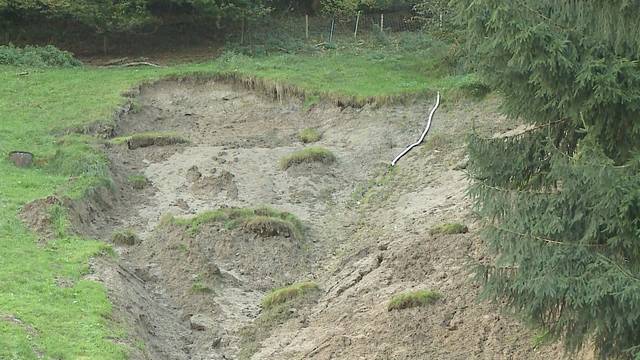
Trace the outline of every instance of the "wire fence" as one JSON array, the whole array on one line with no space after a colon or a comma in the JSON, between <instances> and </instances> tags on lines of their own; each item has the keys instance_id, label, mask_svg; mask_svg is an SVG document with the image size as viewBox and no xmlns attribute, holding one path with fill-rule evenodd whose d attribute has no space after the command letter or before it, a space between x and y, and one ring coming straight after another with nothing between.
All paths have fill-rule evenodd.
<instances>
[{"instance_id":1,"label":"wire fence","mask_svg":"<svg viewBox=\"0 0 640 360\"><path fill-rule=\"evenodd\" d=\"M245 46L265 45L280 41L307 41L331 43L339 38L351 37L352 39L361 40L372 34L380 34L397 32L416 31L422 29L423 25L415 21L410 14L396 14L358 14L349 18L339 18L320 16L298 16L274 17L241 22L239 27L228 36L229 40Z\"/></svg>"}]
</instances>

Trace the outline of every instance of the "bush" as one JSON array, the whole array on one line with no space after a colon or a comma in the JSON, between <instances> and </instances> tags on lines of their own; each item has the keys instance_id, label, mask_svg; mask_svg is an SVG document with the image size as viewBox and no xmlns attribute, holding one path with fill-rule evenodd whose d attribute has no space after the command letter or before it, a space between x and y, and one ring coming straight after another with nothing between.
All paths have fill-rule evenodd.
<instances>
[{"instance_id":1,"label":"bush","mask_svg":"<svg viewBox=\"0 0 640 360\"><path fill-rule=\"evenodd\" d=\"M433 303L442 297L441 294L427 290L419 290L417 291L407 292L393 296L388 305L388 311L405 309L409 308L426 306Z\"/></svg>"},{"instance_id":2,"label":"bush","mask_svg":"<svg viewBox=\"0 0 640 360\"><path fill-rule=\"evenodd\" d=\"M327 149L319 147L309 147L299 151L295 152L281 159L280 164L281 167L284 171L293 165L304 163L311 163L316 162L327 163L331 163L335 161L335 156L332 152Z\"/></svg>"},{"instance_id":3,"label":"bush","mask_svg":"<svg viewBox=\"0 0 640 360\"><path fill-rule=\"evenodd\" d=\"M27 46L23 48L16 47L11 45L0 45L0 65L26 66L33 67L75 67L83 65L79 60L75 59L73 55L69 52L60 50L54 46L48 45L43 47L33 46Z\"/></svg>"},{"instance_id":4,"label":"bush","mask_svg":"<svg viewBox=\"0 0 640 360\"><path fill-rule=\"evenodd\" d=\"M319 289L318 285L312 282L304 282L298 283L289 286L274 290L268 294L263 298L262 303L263 308L267 309L271 308L276 305L284 303L288 301L305 295L318 290Z\"/></svg>"}]
</instances>

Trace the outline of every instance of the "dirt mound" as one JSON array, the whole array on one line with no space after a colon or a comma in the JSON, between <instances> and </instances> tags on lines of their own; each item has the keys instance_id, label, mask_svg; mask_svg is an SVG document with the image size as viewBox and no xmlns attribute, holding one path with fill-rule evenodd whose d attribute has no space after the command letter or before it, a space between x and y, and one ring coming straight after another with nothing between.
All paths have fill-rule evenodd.
<instances>
[{"instance_id":1,"label":"dirt mound","mask_svg":"<svg viewBox=\"0 0 640 360\"><path fill-rule=\"evenodd\" d=\"M44 243L54 238L56 230L53 228L55 219L55 214L52 213L52 208L56 206L62 206L63 202L58 198L54 196L50 196L44 199L37 199L25 205L20 212L20 217L25 225L39 236L39 242Z\"/></svg>"}]
</instances>

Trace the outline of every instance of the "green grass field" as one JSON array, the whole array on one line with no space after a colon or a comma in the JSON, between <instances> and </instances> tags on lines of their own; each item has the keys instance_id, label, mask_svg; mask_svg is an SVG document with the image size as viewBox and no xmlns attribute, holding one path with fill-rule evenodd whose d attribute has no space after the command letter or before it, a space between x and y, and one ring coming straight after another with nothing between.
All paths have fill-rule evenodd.
<instances>
[{"instance_id":1,"label":"green grass field","mask_svg":"<svg viewBox=\"0 0 640 360\"><path fill-rule=\"evenodd\" d=\"M222 60L201 64L180 65L172 67L135 69L75 68L26 69L9 66L0 66L0 209L0 343L0 359L36 359L40 353L45 358L68 359L126 359L127 349L117 340L127 337L126 331L109 320L111 309L105 290L99 283L82 279L88 271L89 258L107 250L107 244L64 234L44 245L38 244L36 235L27 230L18 218L19 210L25 203L54 194L80 199L91 187L109 185L107 159L94 145L98 140L92 137L75 134L63 135L67 130L81 128L89 124L113 121L112 112L126 100L120 94L137 84L171 75L228 73L232 72L290 84L323 96L350 96L360 98L395 96L437 90L453 90L473 78L467 75L450 75L422 53L367 50L363 51L331 51L320 54L298 55L280 55L255 59L243 56L226 56ZM7 154L15 149L35 153L36 166L28 169L19 169L8 163ZM75 285L61 288L55 283L58 278L69 279Z\"/></svg>"}]
</instances>

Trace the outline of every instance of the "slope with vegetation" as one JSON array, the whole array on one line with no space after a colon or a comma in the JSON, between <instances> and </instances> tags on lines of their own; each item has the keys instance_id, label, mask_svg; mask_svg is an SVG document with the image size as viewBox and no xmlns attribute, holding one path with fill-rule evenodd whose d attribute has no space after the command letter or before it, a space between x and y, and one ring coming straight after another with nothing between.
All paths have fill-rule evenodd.
<instances>
[{"instance_id":1,"label":"slope with vegetation","mask_svg":"<svg viewBox=\"0 0 640 360\"><path fill-rule=\"evenodd\" d=\"M438 79L451 85L452 92L460 88L461 82L446 67L440 67L428 56L419 60L433 65L424 68L409 51L396 52L393 57L399 66L391 66L384 60L393 53L383 46L355 51L333 50L311 55L285 55L297 61L282 62L282 57L243 58L237 62L229 62L229 57L206 63L157 68L96 68L81 66L74 60L50 62L46 59L68 59L67 55L58 53L52 47L41 51L22 51L12 47L3 48L0 69L0 106L3 110L0 126L0 153L5 154L15 150L29 151L35 155L35 166L27 169L17 169L3 156L0 166L3 180L0 184L1 216L0 239L3 255L0 265L0 300L2 336L0 340L0 357L34 359L38 354L64 358L125 358L126 348L114 343L126 343L127 333L109 320L111 308L101 284L83 278L89 271L89 257L111 252L106 244L76 237L63 210L52 222L62 225L53 239L39 243L36 235L25 228L19 218L20 209L27 203L53 194L64 202L84 198L100 188L109 187L111 183L108 160L102 152L103 141L95 137L81 134L96 131L108 134L115 123L114 110L127 101L121 94L141 83L169 76L177 77L190 75L227 77L231 72L278 82L285 81L321 98L345 95L376 99L431 90L421 83ZM386 74L384 79L373 81L366 74ZM343 64L329 72L318 74L322 68L332 68L337 63Z\"/></svg>"},{"instance_id":2,"label":"slope with vegetation","mask_svg":"<svg viewBox=\"0 0 640 360\"><path fill-rule=\"evenodd\" d=\"M551 334L564 339L570 351L592 343L602 358L640 356L640 251L639 160L640 150L640 83L639 48L640 4L627 1L591 2L535 1L457 1L461 17L465 19L469 39L478 68L504 96L504 107L508 115L525 120L529 126L511 136L488 138L476 135L469 140L470 172L475 181L470 190L476 209L485 221L485 235L495 255L493 261L485 263L480 274L484 281L486 295L502 302L543 326Z\"/></svg>"}]
</instances>

